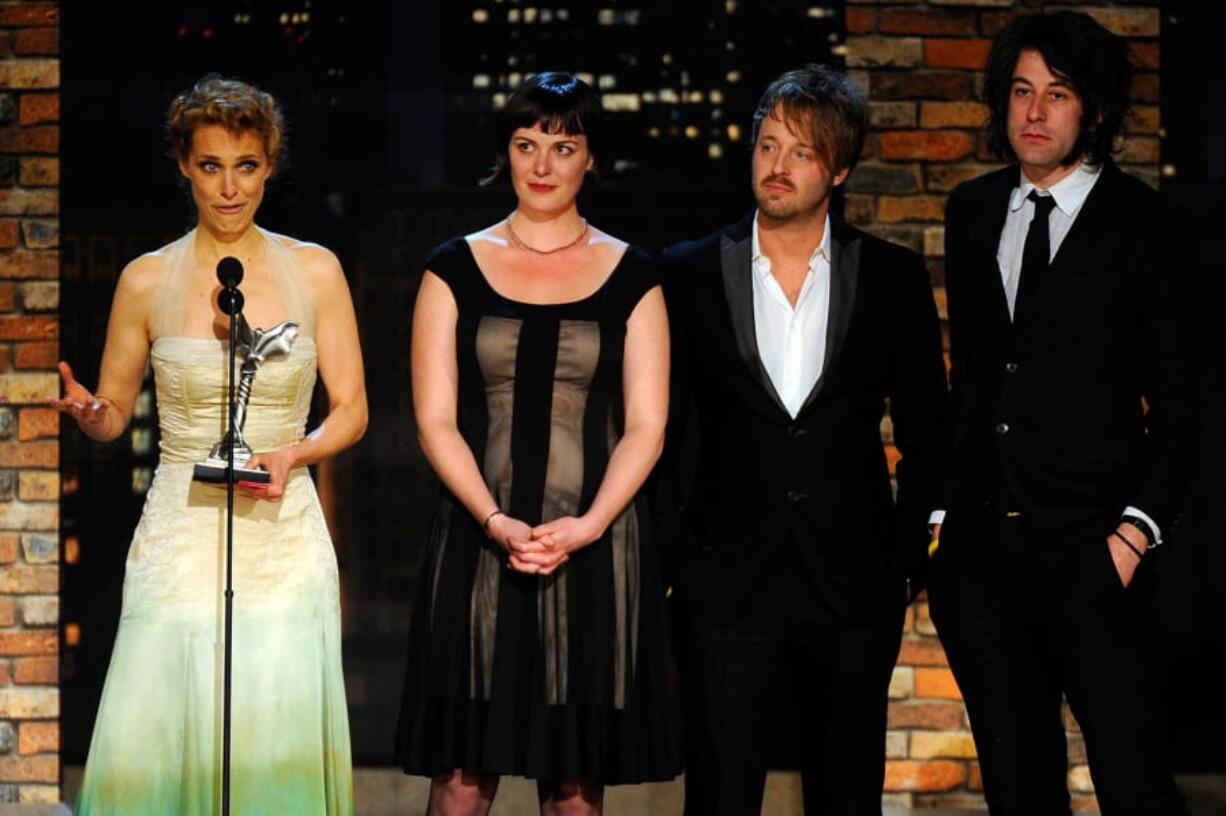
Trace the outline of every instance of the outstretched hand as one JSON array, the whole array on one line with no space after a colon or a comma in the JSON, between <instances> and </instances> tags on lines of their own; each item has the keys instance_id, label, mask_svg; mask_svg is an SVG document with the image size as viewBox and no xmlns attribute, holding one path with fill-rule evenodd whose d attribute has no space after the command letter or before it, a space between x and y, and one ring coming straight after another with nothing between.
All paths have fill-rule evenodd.
<instances>
[{"instance_id":1,"label":"outstretched hand","mask_svg":"<svg viewBox=\"0 0 1226 816\"><path fill-rule=\"evenodd\" d=\"M65 395L61 398L47 399L47 404L70 416L76 421L83 432L92 437L99 438L104 434L110 422L110 402L104 398L98 398L75 379L70 364L60 360L58 367Z\"/></svg>"}]
</instances>

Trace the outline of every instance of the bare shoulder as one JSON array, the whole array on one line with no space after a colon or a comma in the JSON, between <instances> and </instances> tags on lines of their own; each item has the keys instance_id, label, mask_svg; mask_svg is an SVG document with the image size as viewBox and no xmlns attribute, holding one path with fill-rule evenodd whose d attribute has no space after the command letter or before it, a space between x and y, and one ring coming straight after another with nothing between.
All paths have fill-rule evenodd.
<instances>
[{"instance_id":1,"label":"bare shoulder","mask_svg":"<svg viewBox=\"0 0 1226 816\"><path fill-rule=\"evenodd\" d=\"M128 263L122 271L117 286L117 294L143 299L149 296L164 279L168 269L172 245L168 245L137 257Z\"/></svg>"},{"instance_id":2,"label":"bare shoulder","mask_svg":"<svg viewBox=\"0 0 1226 816\"><path fill-rule=\"evenodd\" d=\"M589 245L597 254L602 261L617 262L629 247L629 243L592 226L590 230Z\"/></svg>"},{"instance_id":3,"label":"bare shoulder","mask_svg":"<svg viewBox=\"0 0 1226 816\"><path fill-rule=\"evenodd\" d=\"M344 275L339 259L333 251L319 244L283 235L273 235L274 240L291 252L307 283L318 291L325 291L345 282Z\"/></svg>"},{"instance_id":4,"label":"bare shoulder","mask_svg":"<svg viewBox=\"0 0 1226 816\"><path fill-rule=\"evenodd\" d=\"M465 240L476 250L480 250L493 247L504 248L508 247L508 236L506 232L506 220L500 220L492 225L464 236Z\"/></svg>"}]
</instances>

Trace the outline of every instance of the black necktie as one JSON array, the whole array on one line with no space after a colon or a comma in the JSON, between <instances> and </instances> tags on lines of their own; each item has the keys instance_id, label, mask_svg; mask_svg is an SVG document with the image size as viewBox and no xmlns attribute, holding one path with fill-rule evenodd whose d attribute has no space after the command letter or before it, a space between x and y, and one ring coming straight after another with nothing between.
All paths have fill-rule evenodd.
<instances>
[{"instance_id":1,"label":"black necktie","mask_svg":"<svg viewBox=\"0 0 1226 816\"><path fill-rule=\"evenodd\" d=\"M1049 217L1056 201L1052 195L1040 195L1037 190L1032 190L1027 197L1034 205L1034 214L1029 226L1023 250L1021 273L1016 296L1014 312L1015 319L1042 288L1048 272L1050 260Z\"/></svg>"}]
</instances>

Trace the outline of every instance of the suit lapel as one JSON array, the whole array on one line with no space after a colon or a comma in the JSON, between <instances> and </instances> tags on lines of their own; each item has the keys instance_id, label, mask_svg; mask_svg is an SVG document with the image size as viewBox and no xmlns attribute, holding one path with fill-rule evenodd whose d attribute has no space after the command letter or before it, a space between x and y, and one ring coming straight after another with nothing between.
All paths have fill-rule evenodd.
<instances>
[{"instance_id":1,"label":"suit lapel","mask_svg":"<svg viewBox=\"0 0 1226 816\"><path fill-rule=\"evenodd\" d=\"M831 270L829 311L827 321L825 354L821 373L802 405L801 411L808 407L823 391L830 378L831 371L838 361L850 324L854 308L861 263L861 241L859 235L844 226L841 221L831 216L830 264Z\"/></svg>"},{"instance_id":2,"label":"suit lapel","mask_svg":"<svg viewBox=\"0 0 1226 816\"><path fill-rule=\"evenodd\" d=\"M1014 320L1010 314L1002 273L997 257L1003 230L1007 219L1010 196L1021 172L1014 167L999 175L997 182L989 189L980 204L986 216L977 222L977 226L968 243L972 256L967 268L971 270L983 270L985 274L978 282L983 286L982 294L1000 322L1010 328Z\"/></svg>"},{"instance_id":3,"label":"suit lapel","mask_svg":"<svg viewBox=\"0 0 1226 816\"><path fill-rule=\"evenodd\" d=\"M765 390L773 402L786 413L786 409L774 387L760 357L757 345L754 312L752 281L752 235L737 237L725 234L721 240L721 267L725 294L729 308L738 354L752 376ZM752 220L748 229L752 230Z\"/></svg>"}]
</instances>

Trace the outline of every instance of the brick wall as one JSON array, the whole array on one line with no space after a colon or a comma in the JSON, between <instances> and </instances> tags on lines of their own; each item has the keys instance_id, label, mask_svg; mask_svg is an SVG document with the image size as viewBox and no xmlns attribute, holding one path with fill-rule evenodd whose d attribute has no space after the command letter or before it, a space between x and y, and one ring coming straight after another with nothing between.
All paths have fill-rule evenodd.
<instances>
[{"instance_id":1,"label":"brick wall","mask_svg":"<svg viewBox=\"0 0 1226 816\"><path fill-rule=\"evenodd\" d=\"M1000 166L988 151L981 128L987 109L978 100L978 86L991 38L1013 17L1043 8L1073 8L1090 13L1111 30L1129 39L1137 74L1134 86L1135 113L1119 161L1129 171L1156 185L1159 177L1159 13L1155 3L1047 3L1027 0L846 0L847 66L870 100L872 130L863 160L849 180L845 211L848 219L881 236L924 253L941 311L944 318L943 260L944 244L943 212L947 195L961 181ZM888 735L887 798L910 806L983 807L981 779L965 710L923 601L907 615L902 650L892 683ZM1070 758L1069 781L1076 809L1096 809L1082 740L1066 711ZM891 430L887 420L882 430L888 444Z\"/></svg>"},{"instance_id":2,"label":"brick wall","mask_svg":"<svg viewBox=\"0 0 1226 816\"><path fill-rule=\"evenodd\" d=\"M59 127L59 6L51 2L0 2L0 802L51 802L59 799L59 633L59 480L58 413L41 405L46 398L59 394L54 366L58 356Z\"/></svg>"}]
</instances>

